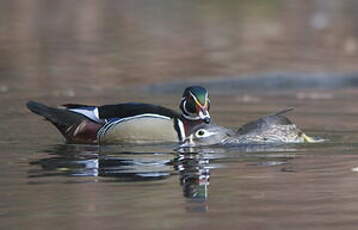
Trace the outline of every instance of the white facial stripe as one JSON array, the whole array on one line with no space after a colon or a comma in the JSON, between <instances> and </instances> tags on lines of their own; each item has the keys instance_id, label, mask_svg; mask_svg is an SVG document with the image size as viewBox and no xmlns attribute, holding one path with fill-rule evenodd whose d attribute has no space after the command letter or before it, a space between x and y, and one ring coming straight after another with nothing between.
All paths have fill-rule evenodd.
<instances>
[{"instance_id":1,"label":"white facial stripe","mask_svg":"<svg viewBox=\"0 0 358 230\"><path fill-rule=\"evenodd\" d=\"M191 113L186 110L186 105L187 101L185 100L184 99L183 108L185 113L189 115L191 114L194 115L196 114Z\"/></svg>"},{"instance_id":2,"label":"white facial stripe","mask_svg":"<svg viewBox=\"0 0 358 230\"><path fill-rule=\"evenodd\" d=\"M204 138L209 137L216 134L216 132L213 132L205 130L199 129L201 130L199 130L196 132L196 136L199 138ZM204 132L204 134L199 136L198 133L198 132L202 131Z\"/></svg>"},{"instance_id":3,"label":"white facial stripe","mask_svg":"<svg viewBox=\"0 0 358 230\"><path fill-rule=\"evenodd\" d=\"M201 111L199 111L198 117L195 113L191 113L187 111L185 107L186 103L186 102L185 100L183 105L184 113L181 115L185 116L183 117L189 120L198 120L207 118L211 118L209 113L206 111L205 110L205 114Z\"/></svg>"},{"instance_id":4,"label":"white facial stripe","mask_svg":"<svg viewBox=\"0 0 358 230\"><path fill-rule=\"evenodd\" d=\"M209 137L210 136L217 134L215 133L217 132L213 132L207 131Z\"/></svg>"},{"instance_id":5,"label":"white facial stripe","mask_svg":"<svg viewBox=\"0 0 358 230\"><path fill-rule=\"evenodd\" d=\"M202 111L199 111L199 114L198 114L201 119L210 118L210 117L209 113L205 111L205 115Z\"/></svg>"},{"instance_id":6,"label":"white facial stripe","mask_svg":"<svg viewBox=\"0 0 358 230\"><path fill-rule=\"evenodd\" d=\"M183 117L189 120L199 120L209 118L209 119L211 118L209 112L208 114L207 108L209 101L208 96L208 92L206 92L205 97L206 99L205 104L203 107L200 103L195 95L191 92L188 93L192 96L193 100L194 98L195 103L201 107L201 111L199 111L199 114L195 113L192 113L187 110L186 105L187 101L185 97L182 97L180 103L183 103L182 110L183 108Z\"/></svg>"},{"instance_id":7,"label":"white facial stripe","mask_svg":"<svg viewBox=\"0 0 358 230\"><path fill-rule=\"evenodd\" d=\"M183 113L184 114L182 114L185 119L190 120L199 120L202 119L198 116L193 117L195 116L189 116Z\"/></svg>"},{"instance_id":8,"label":"white facial stripe","mask_svg":"<svg viewBox=\"0 0 358 230\"><path fill-rule=\"evenodd\" d=\"M192 113L186 110L186 101L187 103L186 99L183 104L183 108L185 113L183 115L186 119L193 120L197 120L201 119L200 116L197 116L196 113ZM187 116L188 115L190 116Z\"/></svg>"},{"instance_id":9,"label":"white facial stripe","mask_svg":"<svg viewBox=\"0 0 358 230\"><path fill-rule=\"evenodd\" d=\"M202 108L207 106L207 99L206 97L205 103L206 104L202 105L201 104L194 94L193 94L190 92L189 91L190 94L193 98L196 103L197 104Z\"/></svg>"}]
</instances>

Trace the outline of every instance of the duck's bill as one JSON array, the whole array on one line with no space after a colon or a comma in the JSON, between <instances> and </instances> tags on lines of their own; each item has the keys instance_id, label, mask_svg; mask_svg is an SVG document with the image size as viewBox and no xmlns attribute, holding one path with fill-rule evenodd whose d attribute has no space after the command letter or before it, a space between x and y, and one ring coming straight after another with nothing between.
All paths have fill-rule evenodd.
<instances>
[{"instance_id":1,"label":"duck's bill","mask_svg":"<svg viewBox=\"0 0 358 230\"><path fill-rule=\"evenodd\" d=\"M209 123L211 122L211 118L209 112L206 110L202 111L199 111L199 114L198 114L201 120L205 121L205 123Z\"/></svg>"},{"instance_id":2,"label":"duck's bill","mask_svg":"<svg viewBox=\"0 0 358 230\"><path fill-rule=\"evenodd\" d=\"M325 141L327 140L322 138L316 137L311 137L307 135L304 133L303 132L302 136L304 140L304 142L309 143L320 143Z\"/></svg>"}]
</instances>

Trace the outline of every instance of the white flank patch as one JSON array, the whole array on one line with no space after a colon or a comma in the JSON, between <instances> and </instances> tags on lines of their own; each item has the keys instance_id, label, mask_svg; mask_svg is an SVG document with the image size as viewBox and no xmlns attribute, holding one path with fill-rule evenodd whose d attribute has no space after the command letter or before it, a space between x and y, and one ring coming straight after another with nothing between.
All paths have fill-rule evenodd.
<instances>
[{"instance_id":1,"label":"white flank patch","mask_svg":"<svg viewBox=\"0 0 358 230\"><path fill-rule=\"evenodd\" d=\"M96 107L93 112L94 112L95 117L99 120L100 120L99 116L99 112L97 107Z\"/></svg>"}]
</instances>

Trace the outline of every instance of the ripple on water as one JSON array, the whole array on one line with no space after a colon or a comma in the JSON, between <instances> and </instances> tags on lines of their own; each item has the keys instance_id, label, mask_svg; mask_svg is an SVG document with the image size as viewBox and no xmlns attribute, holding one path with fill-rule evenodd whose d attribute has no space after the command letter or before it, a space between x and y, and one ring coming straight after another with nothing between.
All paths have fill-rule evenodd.
<instances>
[{"instance_id":1,"label":"ripple on water","mask_svg":"<svg viewBox=\"0 0 358 230\"><path fill-rule=\"evenodd\" d=\"M149 225L154 229L165 226L153 220L164 220L171 225L176 222L178 229L187 229L193 226L205 226L209 229L219 228L272 229L335 229L339 226L353 229L358 209L358 197L356 179L358 175L353 169L358 167L358 137L355 132L358 128L357 111L351 105L355 100L356 93L340 92L333 91L333 100L319 99L297 101L296 97L290 93L283 97L280 93L267 96L255 95L263 100L247 103L240 101L228 104L229 97L216 95L213 113L218 124L224 126L234 128L265 115L293 105L297 109L289 114L290 118L309 135L327 138L328 142L314 144L303 144L254 148L247 146L238 146L176 150L174 145L122 146L110 146L102 147L79 145L53 144L61 142L61 138L49 125L22 112L7 118L6 124L0 122L0 129L6 130L10 127L15 127L15 131L8 134L1 143L3 165L0 165L3 176L0 180L3 201L0 207L0 212L10 227L16 219L17 223L28 224L35 219L45 227L57 222L58 217L68 220L84 221L105 224L119 225L124 223L135 228L143 228ZM332 111L338 104L344 109L338 111ZM150 99L156 101L155 95ZM164 100L161 95L158 100Z\"/></svg>"}]
</instances>

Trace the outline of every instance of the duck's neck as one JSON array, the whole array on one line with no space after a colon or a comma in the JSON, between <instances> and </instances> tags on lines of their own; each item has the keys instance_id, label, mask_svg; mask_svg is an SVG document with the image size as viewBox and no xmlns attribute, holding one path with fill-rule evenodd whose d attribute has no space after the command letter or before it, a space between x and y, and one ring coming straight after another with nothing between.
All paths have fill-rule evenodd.
<instances>
[{"instance_id":1,"label":"duck's neck","mask_svg":"<svg viewBox=\"0 0 358 230\"><path fill-rule=\"evenodd\" d=\"M205 123L204 121L200 119L198 120L192 120L186 119L182 114L181 119L182 120L184 127L185 135L186 137L189 136L191 129L196 126L200 124Z\"/></svg>"},{"instance_id":2,"label":"duck's neck","mask_svg":"<svg viewBox=\"0 0 358 230\"><path fill-rule=\"evenodd\" d=\"M194 116L196 117L192 116L189 115L184 112L183 112L181 116L182 116L182 119L185 119L191 121L199 121L202 119L198 116Z\"/></svg>"}]
</instances>

